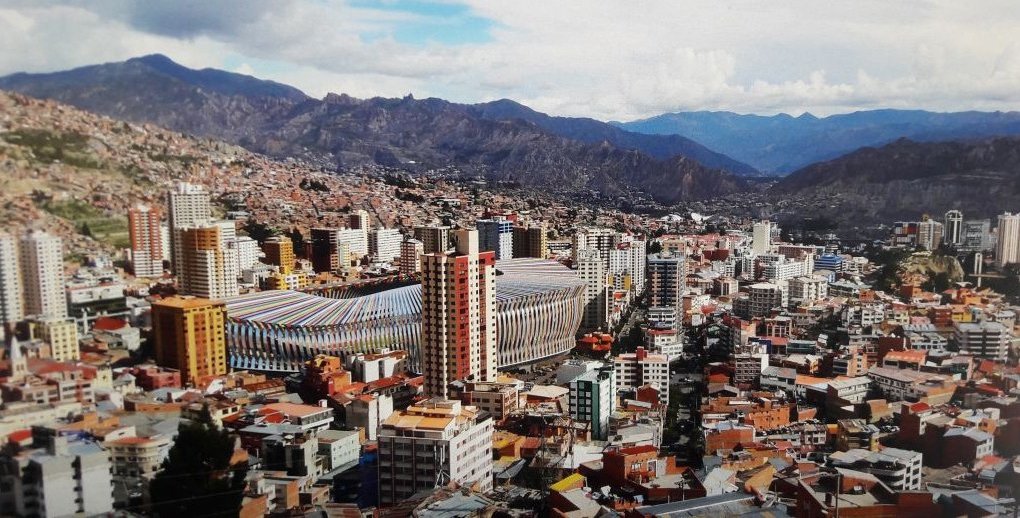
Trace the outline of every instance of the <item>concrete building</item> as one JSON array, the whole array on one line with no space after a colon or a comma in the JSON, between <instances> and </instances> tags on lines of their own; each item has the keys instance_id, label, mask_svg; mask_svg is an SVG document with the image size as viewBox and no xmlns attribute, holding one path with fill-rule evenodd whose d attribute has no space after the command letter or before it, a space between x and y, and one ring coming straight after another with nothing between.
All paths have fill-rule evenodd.
<instances>
[{"instance_id":1,"label":"concrete building","mask_svg":"<svg viewBox=\"0 0 1020 518\"><path fill-rule=\"evenodd\" d=\"M262 249L264 256L263 261L267 264L277 266L280 274L285 275L291 274L294 270L296 258L293 246L293 242L289 237L283 236L271 236L262 243Z\"/></svg>"},{"instance_id":2,"label":"concrete building","mask_svg":"<svg viewBox=\"0 0 1020 518\"><path fill-rule=\"evenodd\" d=\"M152 304L152 323L156 363L160 366L180 370L183 384L194 384L204 377L227 374L227 362L225 332L226 307L223 302L191 297L174 297Z\"/></svg>"},{"instance_id":3,"label":"concrete building","mask_svg":"<svg viewBox=\"0 0 1020 518\"><path fill-rule=\"evenodd\" d=\"M513 257L518 258L530 257L533 258L546 258L548 254L548 245L547 228L545 223L538 223L537 225L523 226L515 226L513 229Z\"/></svg>"},{"instance_id":4,"label":"concrete building","mask_svg":"<svg viewBox=\"0 0 1020 518\"><path fill-rule=\"evenodd\" d=\"M491 490L493 465L492 446L493 421L488 413L469 406L465 407L458 401L445 400L436 398L409 407L406 411L393 413L381 426L378 439L379 475L379 503L384 506L396 504L419 492L441 487L452 482L484 493Z\"/></svg>"},{"instance_id":5,"label":"concrete building","mask_svg":"<svg viewBox=\"0 0 1020 518\"><path fill-rule=\"evenodd\" d=\"M349 260L359 260L369 254L368 233L367 228L346 228L344 229L339 229L337 237L338 243L347 243L350 256Z\"/></svg>"},{"instance_id":6,"label":"concrete building","mask_svg":"<svg viewBox=\"0 0 1020 518\"><path fill-rule=\"evenodd\" d=\"M51 345L51 358L57 361L77 361L80 356L78 344L78 329L76 324L73 320L65 319L44 318L39 321L36 328L39 338Z\"/></svg>"},{"instance_id":7,"label":"concrete building","mask_svg":"<svg viewBox=\"0 0 1020 518\"><path fill-rule=\"evenodd\" d=\"M239 276L242 271L252 268L260 263L263 254L257 241L247 236L238 236L225 242L227 249L234 251L231 255L236 256L236 262L234 269Z\"/></svg>"},{"instance_id":8,"label":"concrete building","mask_svg":"<svg viewBox=\"0 0 1020 518\"><path fill-rule=\"evenodd\" d=\"M0 456L0 494L0 516L37 516L41 517L94 516L112 513L114 503L110 460L108 452L94 442L75 441L69 442L65 436L51 436L44 447L31 449L14 457Z\"/></svg>"},{"instance_id":9,"label":"concrete building","mask_svg":"<svg viewBox=\"0 0 1020 518\"><path fill-rule=\"evenodd\" d=\"M435 253L444 253L450 249L450 240L451 228L448 226L420 226L414 228L414 238L423 244L424 253L428 254Z\"/></svg>"},{"instance_id":10,"label":"concrete building","mask_svg":"<svg viewBox=\"0 0 1020 518\"><path fill-rule=\"evenodd\" d=\"M356 229L368 231L370 227L370 217L367 211L360 209L350 213L348 220L348 225L350 229Z\"/></svg>"},{"instance_id":11,"label":"concrete building","mask_svg":"<svg viewBox=\"0 0 1020 518\"><path fill-rule=\"evenodd\" d=\"M996 264L1001 268L1007 264L1020 263L1020 213L1014 214L1008 212L998 216L997 238L995 254L996 258Z\"/></svg>"},{"instance_id":12,"label":"concrete building","mask_svg":"<svg viewBox=\"0 0 1020 518\"><path fill-rule=\"evenodd\" d=\"M162 242L162 234L160 222L161 216L159 209L144 204L140 204L130 209L128 215L132 273L137 277L158 277L163 275L163 260L164 252Z\"/></svg>"},{"instance_id":13,"label":"concrete building","mask_svg":"<svg viewBox=\"0 0 1020 518\"><path fill-rule=\"evenodd\" d=\"M513 257L513 226L511 221L504 219L484 219L476 221L476 225L479 236L479 251L491 251L495 253L496 260L506 260Z\"/></svg>"},{"instance_id":14,"label":"concrete building","mask_svg":"<svg viewBox=\"0 0 1020 518\"><path fill-rule=\"evenodd\" d=\"M416 239L405 239L400 246L400 253L399 268L401 274L411 274L421 272L421 257L424 253L424 244L420 241Z\"/></svg>"},{"instance_id":15,"label":"concrete building","mask_svg":"<svg viewBox=\"0 0 1020 518\"><path fill-rule=\"evenodd\" d=\"M310 258L315 272L321 272L339 273L349 265L349 258L346 253L342 258L340 251L340 229L334 228L311 228L310 233Z\"/></svg>"},{"instance_id":16,"label":"concrete building","mask_svg":"<svg viewBox=\"0 0 1020 518\"><path fill-rule=\"evenodd\" d=\"M936 250L941 245L943 237L944 229L942 223L935 220L926 218L917 224L917 246L929 250Z\"/></svg>"},{"instance_id":17,"label":"concrete building","mask_svg":"<svg viewBox=\"0 0 1020 518\"><path fill-rule=\"evenodd\" d=\"M985 359L1005 360L1009 349L1009 345L1012 339L1011 330L997 322L986 321L978 323L963 323L959 322L954 324L954 338L960 351Z\"/></svg>"},{"instance_id":18,"label":"concrete building","mask_svg":"<svg viewBox=\"0 0 1020 518\"><path fill-rule=\"evenodd\" d=\"M943 225L944 241L948 244L954 246L958 246L962 244L963 230L963 215L960 210L950 210L945 213Z\"/></svg>"},{"instance_id":19,"label":"concrete building","mask_svg":"<svg viewBox=\"0 0 1020 518\"><path fill-rule=\"evenodd\" d=\"M175 273L183 262L183 258L180 254L179 245L180 237L177 230L187 227L192 227L210 220L212 216L211 211L209 194L203 187L179 181L167 195L168 219L171 257Z\"/></svg>"},{"instance_id":20,"label":"concrete building","mask_svg":"<svg viewBox=\"0 0 1020 518\"><path fill-rule=\"evenodd\" d=\"M401 257L401 247L403 240L403 236L398 229L393 229L379 228L369 231L368 240L369 254L377 260L389 262Z\"/></svg>"},{"instance_id":21,"label":"concrete building","mask_svg":"<svg viewBox=\"0 0 1020 518\"><path fill-rule=\"evenodd\" d=\"M877 451L872 451L864 449L854 449L830 454L827 461L829 466L848 469L871 474L896 491L917 491L921 489L922 452L887 447Z\"/></svg>"},{"instance_id":22,"label":"concrete building","mask_svg":"<svg viewBox=\"0 0 1020 518\"><path fill-rule=\"evenodd\" d=\"M647 258L648 302L650 307L664 307L681 308L687 274L686 262L684 258L667 254L650 254Z\"/></svg>"},{"instance_id":23,"label":"concrete building","mask_svg":"<svg viewBox=\"0 0 1020 518\"><path fill-rule=\"evenodd\" d=\"M17 322L24 318L24 304L23 287L20 266L20 260L17 241L14 236L4 233L0 233L0 326Z\"/></svg>"},{"instance_id":24,"label":"concrete building","mask_svg":"<svg viewBox=\"0 0 1020 518\"><path fill-rule=\"evenodd\" d=\"M592 439L604 440L608 437L609 429L609 419L615 408L616 393L615 378L612 367L607 366L582 373L570 381L569 405L571 417L591 424Z\"/></svg>"},{"instance_id":25,"label":"concrete building","mask_svg":"<svg viewBox=\"0 0 1020 518\"><path fill-rule=\"evenodd\" d=\"M614 248L619 241L619 235L615 230L604 228L584 228L576 232L572 238L572 260L575 265L580 261L581 250L596 250L608 269L609 255L609 251Z\"/></svg>"},{"instance_id":26,"label":"concrete building","mask_svg":"<svg viewBox=\"0 0 1020 518\"><path fill-rule=\"evenodd\" d=\"M219 299L235 296L239 293L238 280L240 272L238 268L238 249L227 246L231 239L224 236L230 231L223 225L212 223L204 223L200 226L188 227L180 227L176 228L177 241L175 253L180 261L177 265L178 285L180 293L204 298Z\"/></svg>"},{"instance_id":27,"label":"concrete building","mask_svg":"<svg viewBox=\"0 0 1020 518\"><path fill-rule=\"evenodd\" d=\"M580 329L587 331L591 331L604 329L608 320L607 280L606 263L601 258L598 250L590 249L583 249L577 253L578 258L575 262L578 276L585 282L584 311Z\"/></svg>"},{"instance_id":28,"label":"concrete building","mask_svg":"<svg viewBox=\"0 0 1020 518\"><path fill-rule=\"evenodd\" d=\"M422 289L421 340L422 370L425 378L424 391L429 396L447 397L449 384L455 380L495 381L497 363L495 292L495 261L493 252L479 252L477 230L458 230L455 234L455 251L450 253L435 253L422 255Z\"/></svg>"},{"instance_id":29,"label":"concrete building","mask_svg":"<svg viewBox=\"0 0 1020 518\"><path fill-rule=\"evenodd\" d=\"M23 284L24 306L24 314L55 318L66 318L68 311L64 286L65 281L62 242L60 238L41 231L31 231L23 237L20 244L20 259Z\"/></svg>"},{"instance_id":30,"label":"concrete building","mask_svg":"<svg viewBox=\"0 0 1020 518\"><path fill-rule=\"evenodd\" d=\"M625 388L636 389L647 384L659 391L659 401L664 405L668 405L669 397L669 361L667 356L662 354L650 354L640 345L634 353L625 353L617 356L612 360L615 374L615 383L618 389Z\"/></svg>"},{"instance_id":31,"label":"concrete building","mask_svg":"<svg viewBox=\"0 0 1020 518\"><path fill-rule=\"evenodd\" d=\"M770 253L772 242L772 234L773 224L769 221L762 221L754 223L752 231L752 252L756 255L762 255Z\"/></svg>"},{"instance_id":32,"label":"concrete building","mask_svg":"<svg viewBox=\"0 0 1020 518\"><path fill-rule=\"evenodd\" d=\"M962 228L961 242L957 247L959 251L968 252L975 252L989 250L991 247L991 225L988 219L982 220L969 220L964 222Z\"/></svg>"},{"instance_id":33,"label":"concrete building","mask_svg":"<svg viewBox=\"0 0 1020 518\"><path fill-rule=\"evenodd\" d=\"M799 276L789 279L788 283L789 293L789 301L792 303L809 303L825 298L828 294L828 282L826 278L820 275L812 275Z\"/></svg>"}]
</instances>

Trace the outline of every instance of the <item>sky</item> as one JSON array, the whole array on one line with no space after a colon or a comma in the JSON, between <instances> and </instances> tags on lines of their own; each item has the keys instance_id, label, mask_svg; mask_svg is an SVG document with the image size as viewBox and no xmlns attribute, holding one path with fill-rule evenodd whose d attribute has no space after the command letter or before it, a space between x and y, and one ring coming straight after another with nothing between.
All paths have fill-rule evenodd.
<instances>
[{"instance_id":1,"label":"sky","mask_svg":"<svg viewBox=\"0 0 1020 518\"><path fill-rule=\"evenodd\" d=\"M22 71L47 72L160 52L186 66L219 68L293 85L318 98L332 91L359 97L438 97L468 103L509 98L550 114L613 120L632 120L674 111L717 110L762 114L810 112L821 115L879 108L915 108L942 111L981 110L1020 110L1020 11L1015 0L704 0L621 1L487 0L0 0L0 75Z\"/></svg>"}]
</instances>

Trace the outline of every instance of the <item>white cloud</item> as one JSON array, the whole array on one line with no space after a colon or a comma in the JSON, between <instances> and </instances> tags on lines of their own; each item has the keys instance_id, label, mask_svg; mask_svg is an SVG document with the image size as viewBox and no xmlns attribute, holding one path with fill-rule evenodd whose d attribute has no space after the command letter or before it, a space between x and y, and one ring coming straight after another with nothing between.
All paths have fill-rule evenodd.
<instances>
[{"instance_id":1,"label":"white cloud","mask_svg":"<svg viewBox=\"0 0 1020 518\"><path fill-rule=\"evenodd\" d=\"M23 70L53 70L161 51L188 66L218 66L292 84L318 97L332 90L358 96L438 96L465 103L508 97L549 113L627 120L668 111L704 109L762 113L810 111L819 114L880 107L902 107L947 110L1020 108L1020 12L1011 0L989 0L978 8L955 0L860 0L838 3L796 0L779 3L754 0L702 1L575 2L466 0L473 14L492 21L490 42L453 45L399 43L401 26L430 22L426 14L356 7L340 0L245 3L235 10L218 3L203 3L202 11L191 11L190 2L152 4L141 0L59 1L25 2L0 9L0 74Z\"/></svg>"}]
</instances>

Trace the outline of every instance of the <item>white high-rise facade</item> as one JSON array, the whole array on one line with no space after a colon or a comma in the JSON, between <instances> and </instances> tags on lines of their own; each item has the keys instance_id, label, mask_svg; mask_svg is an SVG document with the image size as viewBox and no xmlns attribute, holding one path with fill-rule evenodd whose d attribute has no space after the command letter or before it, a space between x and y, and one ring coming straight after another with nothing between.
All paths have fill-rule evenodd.
<instances>
[{"instance_id":1,"label":"white high-rise facade","mask_svg":"<svg viewBox=\"0 0 1020 518\"><path fill-rule=\"evenodd\" d=\"M996 263L1000 268L1007 264L1020 263L1020 214L1013 214L1008 212L998 216L998 221L996 251Z\"/></svg>"},{"instance_id":2,"label":"white high-rise facade","mask_svg":"<svg viewBox=\"0 0 1020 518\"><path fill-rule=\"evenodd\" d=\"M225 245L222 235L224 231L223 225L207 224L201 226L178 228L176 232L179 238L178 247L175 252L180 258L178 277L178 285L180 293L210 299L220 299L235 296L239 293L238 249Z\"/></svg>"},{"instance_id":3,"label":"white high-rise facade","mask_svg":"<svg viewBox=\"0 0 1020 518\"><path fill-rule=\"evenodd\" d=\"M495 261L494 252L479 252L477 230L457 230L454 236L455 252L422 255L422 314L421 347L424 390L427 396L448 397L448 384L456 380L494 381L496 376Z\"/></svg>"},{"instance_id":4,"label":"white high-rise facade","mask_svg":"<svg viewBox=\"0 0 1020 518\"><path fill-rule=\"evenodd\" d=\"M257 241L247 236L238 236L225 241L226 248L233 250L236 257L236 265L233 270L239 273L260 263L259 259L264 256Z\"/></svg>"},{"instance_id":5,"label":"white high-rise facade","mask_svg":"<svg viewBox=\"0 0 1020 518\"><path fill-rule=\"evenodd\" d=\"M773 226L770 221L760 221L753 224L752 241L752 250L755 255L762 255L767 254L771 251L772 237L772 230Z\"/></svg>"},{"instance_id":6,"label":"white high-rise facade","mask_svg":"<svg viewBox=\"0 0 1020 518\"><path fill-rule=\"evenodd\" d=\"M339 229L338 240L339 243L347 243L350 257L353 259L359 260L369 253L368 234L367 228L346 228L344 229Z\"/></svg>"},{"instance_id":7,"label":"white high-rise facade","mask_svg":"<svg viewBox=\"0 0 1020 518\"><path fill-rule=\"evenodd\" d=\"M513 227L511 222L505 219L488 219L484 220L478 220L476 224L479 234L479 246L481 251L494 251L497 260L506 260L512 258L513 250Z\"/></svg>"},{"instance_id":8,"label":"white high-rise facade","mask_svg":"<svg viewBox=\"0 0 1020 518\"><path fill-rule=\"evenodd\" d=\"M598 330L604 328L608 320L607 279L605 264L600 255L598 250L592 249L582 249L576 251L577 257L576 263L578 276L585 282L586 286L584 294L584 312L581 325L582 329L589 331Z\"/></svg>"},{"instance_id":9,"label":"white high-rise facade","mask_svg":"<svg viewBox=\"0 0 1020 518\"><path fill-rule=\"evenodd\" d=\"M23 289L19 261L18 243L15 237L8 234L0 234L0 325L17 322L23 319L24 315Z\"/></svg>"},{"instance_id":10,"label":"white high-rise facade","mask_svg":"<svg viewBox=\"0 0 1020 518\"><path fill-rule=\"evenodd\" d=\"M181 238L178 234L179 229L187 227L194 227L200 224L204 224L211 219L211 211L209 193L201 186L184 182L178 182L168 194L167 199L170 244L173 269L177 274L183 260L179 250L179 243Z\"/></svg>"},{"instance_id":11,"label":"white high-rise facade","mask_svg":"<svg viewBox=\"0 0 1020 518\"><path fill-rule=\"evenodd\" d=\"M392 261L401 255L401 244L403 241L403 236L398 229L391 229L379 228L369 232L368 236L369 254L379 261Z\"/></svg>"},{"instance_id":12,"label":"white high-rise facade","mask_svg":"<svg viewBox=\"0 0 1020 518\"><path fill-rule=\"evenodd\" d=\"M66 318L68 314L64 285L65 281L63 262L63 253L62 242L60 238L41 231L32 231L21 240L20 249L25 314L56 318Z\"/></svg>"}]
</instances>

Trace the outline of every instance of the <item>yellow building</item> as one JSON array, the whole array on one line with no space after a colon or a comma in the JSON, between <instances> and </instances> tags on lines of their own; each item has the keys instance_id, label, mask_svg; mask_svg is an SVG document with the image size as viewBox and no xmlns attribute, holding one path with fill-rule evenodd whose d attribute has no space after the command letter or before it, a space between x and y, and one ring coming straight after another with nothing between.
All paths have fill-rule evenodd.
<instances>
[{"instance_id":1,"label":"yellow building","mask_svg":"<svg viewBox=\"0 0 1020 518\"><path fill-rule=\"evenodd\" d=\"M51 358L58 361L75 361L80 358L78 342L79 337L76 324L73 320L55 319L43 319L36 326L37 337L51 345Z\"/></svg>"},{"instance_id":2,"label":"yellow building","mask_svg":"<svg viewBox=\"0 0 1020 518\"><path fill-rule=\"evenodd\" d=\"M152 324L156 362L159 366L180 370L182 383L195 384L205 377L227 374L227 357L225 335L226 306L223 302L191 297L172 297L152 305Z\"/></svg>"},{"instance_id":3,"label":"yellow building","mask_svg":"<svg viewBox=\"0 0 1020 518\"><path fill-rule=\"evenodd\" d=\"M308 287L310 284L309 276L304 272L297 271L287 274L279 273L275 273L269 276L266 282L266 289L273 290L299 290Z\"/></svg>"},{"instance_id":4,"label":"yellow building","mask_svg":"<svg viewBox=\"0 0 1020 518\"><path fill-rule=\"evenodd\" d=\"M291 273L294 269L296 259L293 247L293 243L291 239L283 236L274 236L265 240L262 245L263 252L265 253L264 261L266 264L278 266L281 274L286 275Z\"/></svg>"}]
</instances>

